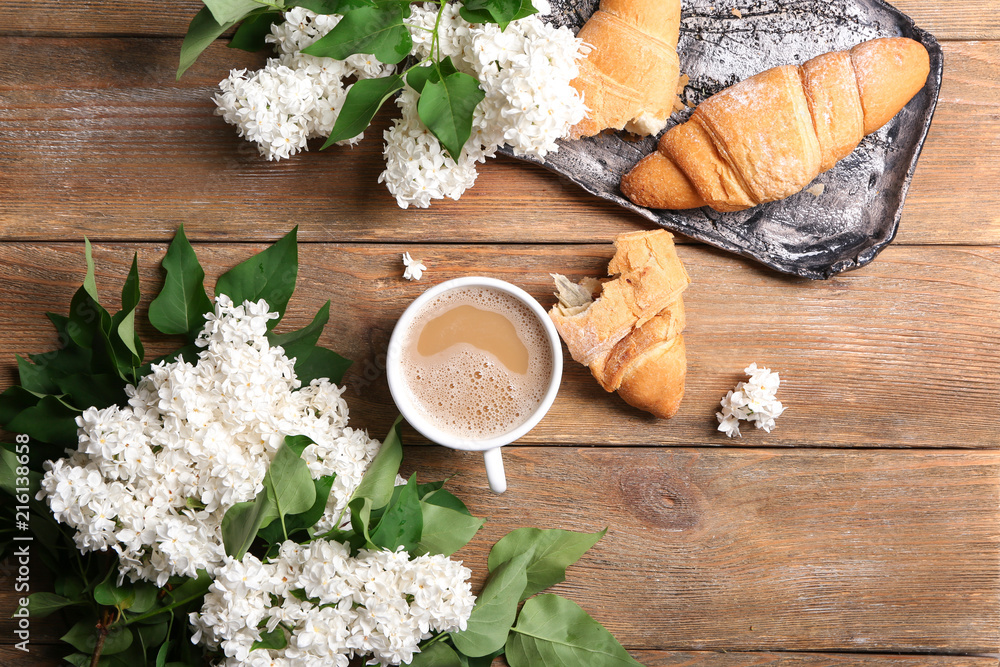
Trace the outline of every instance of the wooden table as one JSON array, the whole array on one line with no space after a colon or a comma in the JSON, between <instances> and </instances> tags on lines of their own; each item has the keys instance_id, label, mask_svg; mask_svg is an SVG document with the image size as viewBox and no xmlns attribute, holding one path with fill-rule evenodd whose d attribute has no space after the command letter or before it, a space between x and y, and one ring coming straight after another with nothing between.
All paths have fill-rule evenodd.
<instances>
[{"instance_id":1,"label":"wooden table","mask_svg":"<svg viewBox=\"0 0 1000 667\"><path fill-rule=\"evenodd\" d=\"M644 665L927 665L957 667L996 665L1000 642L1000 70L1000 15L994 0L898 0L895 4L944 42L946 64L938 111L910 191L897 240L869 266L820 283L790 278L702 245L687 242L679 248L693 281L687 293L688 384L680 414L668 422L655 421L602 391L584 368L568 361L561 392L547 419L505 455L511 490L500 497L488 493L480 458L424 445L411 433L403 467L431 480L454 474L454 491L490 523L460 555L482 580L489 545L520 525L610 531L557 588L605 624ZM299 224L301 272L286 325L298 327L328 298L335 315L321 341L357 361L346 379L353 423L381 436L395 415L382 372L387 337L405 305L428 286L459 275L482 274L508 279L551 304L549 272L597 276L610 258L613 235L645 227L644 220L591 197L542 169L502 158L489 163L461 202L436 202L430 210L401 211L376 179L381 169L381 118L358 148L309 153L275 164L262 159L212 112L211 92L230 67L258 67L263 58L214 45L179 83L173 78L181 38L196 2L4 0L0 48L0 388L15 382L14 354L44 351L56 343L43 313L65 310L84 273L83 235L93 242L101 295L113 304L133 253L138 252L146 298L163 280L158 263L180 222L193 240L212 282L223 271ZM715 406L752 360L780 371L786 412L771 435L751 430L731 441L715 431ZM30 658L12 649L12 623L0 621L0 665L52 665L61 654L58 623L35 623ZM401 252L423 259L429 269L420 283L401 280ZM12 578L0 579L0 620L13 610ZM147 330L148 355L172 346Z\"/></svg>"}]
</instances>

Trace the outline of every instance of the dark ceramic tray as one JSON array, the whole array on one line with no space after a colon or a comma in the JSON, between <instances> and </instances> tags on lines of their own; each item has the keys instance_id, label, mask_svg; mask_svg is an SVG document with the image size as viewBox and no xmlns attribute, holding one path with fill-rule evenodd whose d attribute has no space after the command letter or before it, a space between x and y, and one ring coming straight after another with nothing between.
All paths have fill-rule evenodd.
<instances>
[{"instance_id":1,"label":"dark ceramic tray","mask_svg":"<svg viewBox=\"0 0 1000 667\"><path fill-rule=\"evenodd\" d=\"M657 211L634 205L620 194L619 179L641 158L656 148L655 136L636 141L623 133L609 133L586 139L561 142L559 152L549 155L543 164L593 194L623 206L668 229L758 261L779 271L819 280L868 263L895 237L905 196L936 105L943 68L942 48L932 35L916 27L911 19L880 0L683 0L679 52L682 72L691 78L682 99L694 106L714 93L756 73L780 64L797 64L828 51L841 50L875 37L905 36L922 42L931 56L928 83L890 123L865 139L852 154L815 180L825 186L819 196L804 191L785 199L736 213L719 213L707 208L684 211ZM553 13L547 20L578 30L597 7L597 0L552 0ZM690 109L675 113L668 128L690 116Z\"/></svg>"}]
</instances>

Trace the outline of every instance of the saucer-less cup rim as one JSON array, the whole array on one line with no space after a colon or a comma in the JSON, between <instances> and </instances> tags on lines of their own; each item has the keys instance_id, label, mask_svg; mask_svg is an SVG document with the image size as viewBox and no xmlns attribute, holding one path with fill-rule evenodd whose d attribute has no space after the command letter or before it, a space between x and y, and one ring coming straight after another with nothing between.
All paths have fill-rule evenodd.
<instances>
[{"instance_id":1,"label":"saucer-less cup rim","mask_svg":"<svg viewBox=\"0 0 1000 667\"><path fill-rule=\"evenodd\" d=\"M397 322L390 338L387 354L386 370L390 393L403 418L416 430L431 441L450 448L466 451L481 451L485 453L491 488L498 493L504 490L503 476L499 447L517 441L536 426L550 408L558 392L562 373L562 357L561 342L554 325L541 305L529 294L517 286L502 280L485 277L464 277L446 281L430 288L417 297L406 309ZM535 315L545 332L551 355L552 367L547 389L540 404L527 420L512 430L497 436L483 440L467 438L448 433L429 423L414 406L402 376L401 354L405 337L412 322L428 303L444 292L467 287L491 288L511 295L528 307ZM499 465L499 476L493 469Z\"/></svg>"}]
</instances>

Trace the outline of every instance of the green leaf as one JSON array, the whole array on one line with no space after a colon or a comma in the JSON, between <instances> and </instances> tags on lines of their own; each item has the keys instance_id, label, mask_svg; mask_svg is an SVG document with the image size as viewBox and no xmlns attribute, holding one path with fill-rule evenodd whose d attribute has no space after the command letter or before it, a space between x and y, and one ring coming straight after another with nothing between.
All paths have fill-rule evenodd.
<instances>
[{"instance_id":1,"label":"green leaf","mask_svg":"<svg viewBox=\"0 0 1000 667\"><path fill-rule=\"evenodd\" d=\"M352 496L352 500L359 498L366 498L370 500L372 508L380 508L385 506L392 497L396 478L402 458L401 437L400 433L402 417L398 416L383 441L379 450L366 471L359 485Z\"/></svg>"},{"instance_id":2,"label":"green leaf","mask_svg":"<svg viewBox=\"0 0 1000 667\"><path fill-rule=\"evenodd\" d=\"M79 600L86 587L83 581L78 575L72 574L59 575L55 580L53 586L56 593L60 596L68 598L72 600Z\"/></svg>"},{"instance_id":3,"label":"green leaf","mask_svg":"<svg viewBox=\"0 0 1000 667\"><path fill-rule=\"evenodd\" d=\"M285 5L287 8L294 7L302 7L319 14L339 14L344 15L349 11L361 7L372 7L376 6L375 0L293 0Z\"/></svg>"},{"instance_id":4,"label":"green leaf","mask_svg":"<svg viewBox=\"0 0 1000 667\"><path fill-rule=\"evenodd\" d=\"M183 74L195 62L199 55L227 30L237 23L235 21L219 24L214 18L211 11L208 7L204 7L195 15L189 25L188 29L181 46L178 69L176 76L178 81Z\"/></svg>"},{"instance_id":5,"label":"green leaf","mask_svg":"<svg viewBox=\"0 0 1000 667\"><path fill-rule=\"evenodd\" d=\"M52 377L53 368L49 364L43 365L32 362L16 354L19 376L19 384L25 389L37 395L56 394L60 392Z\"/></svg>"},{"instance_id":6,"label":"green leaf","mask_svg":"<svg viewBox=\"0 0 1000 667\"><path fill-rule=\"evenodd\" d=\"M169 594L171 598L172 602L177 602L190 598L196 598L207 591L212 582L212 578L203 570L199 570L197 578L188 578L180 585L172 589Z\"/></svg>"},{"instance_id":7,"label":"green leaf","mask_svg":"<svg viewBox=\"0 0 1000 667\"><path fill-rule=\"evenodd\" d=\"M412 40L409 30L402 20L409 15L409 4L400 2L381 2L374 6L365 6L350 10L330 32L303 50L305 54L342 60L354 54L371 54L384 64L397 64L408 56L412 48Z\"/></svg>"},{"instance_id":8,"label":"green leaf","mask_svg":"<svg viewBox=\"0 0 1000 667\"><path fill-rule=\"evenodd\" d=\"M89 349L81 347L75 343L69 333L70 323L70 318L50 313L46 314L55 326L62 348L48 352L28 355L31 360L36 366L43 367L48 374L53 377L76 373L90 372L92 365L92 353Z\"/></svg>"},{"instance_id":9,"label":"green leaf","mask_svg":"<svg viewBox=\"0 0 1000 667\"><path fill-rule=\"evenodd\" d=\"M455 72L443 77L437 82L428 81L424 86L418 102L418 114L421 120L437 138L453 159L458 160L465 142L470 138L474 109L485 96L479 85L478 80L470 75L460 72Z\"/></svg>"},{"instance_id":10,"label":"green leaf","mask_svg":"<svg viewBox=\"0 0 1000 667\"><path fill-rule=\"evenodd\" d=\"M472 516L472 514L461 500L448 491L443 489L439 489L422 497L422 500L430 504L450 509L467 516Z\"/></svg>"},{"instance_id":11,"label":"green leaf","mask_svg":"<svg viewBox=\"0 0 1000 667\"><path fill-rule=\"evenodd\" d=\"M0 447L0 490L13 497L17 496L19 488L23 491L25 487L29 496L32 500L40 487L41 474L37 471L28 470L26 475L19 475L17 469L21 466L15 453L4 447ZM27 478L27 488L25 486L25 478Z\"/></svg>"},{"instance_id":12,"label":"green leaf","mask_svg":"<svg viewBox=\"0 0 1000 667\"><path fill-rule=\"evenodd\" d=\"M306 462L284 441L279 447L264 479L264 486L283 524L285 515L302 513L310 509L315 501L316 490Z\"/></svg>"},{"instance_id":13,"label":"green leaf","mask_svg":"<svg viewBox=\"0 0 1000 667\"><path fill-rule=\"evenodd\" d=\"M279 625L272 632L261 631L261 640L254 642L251 647L251 651L257 649L268 649L281 650L287 647L287 638L284 629Z\"/></svg>"},{"instance_id":14,"label":"green leaf","mask_svg":"<svg viewBox=\"0 0 1000 667\"><path fill-rule=\"evenodd\" d=\"M117 374L98 373L94 374L84 373L79 373L60 378L56 381L59 391L63 395L63 402L68 402L81 411L92 406L102 409L114 404L124 404L128 401L125 392L126 382Z\"/></svg>"},{"instance_id":15,"label":"green leaf","mask_svg":"<svg viewBox=\"0 0 1000 667\"><path fill-rule=\"evenodd\" d=\"M32 438L47 443L75 445L77 438L77 427L74 419L80 412L71 408L54 396L45 396L39 400L37 404L22 411L4 425L11 432L27 434Z\"/></svg>"},{"instance_id":16,"label":"green leaf","mask_svg":"<svg viewBox=\"0 0 1000 667\"><path fill-rule=\"evenodd\" d=\"M261 7L261 3L259 3L254 0L202 0L211 13L217 24L233 23L241 20L249 13Z\"/></svg>"},{"instance_id":17,"label":"green leaf","mask_svg":"<svg viewBox=\"0 0 1000 667\"><path fill-rule=\"evenodd\" d=\"M165 619L158 623L150 625L142 625L137 628L144 655L147 650L156 647L160 647L164 642L167 636L169 628L169 621Z\"/></svg>"},{"instance_id":18,"label":"green leaf","mask_svg":"<svg viewBox=\"0 0 1000 667\"><path fill-rule=\"evenodd\" d=\"M307 436L303 435L289 435L285 437L284 442L295 454L295 455L300 457L304 451L309 445L314 444L313 440Z\"/></svg>"},{"instance_id":19,"label":"green leaf","mask_svg":"<svg viewBox=\"0 0 1000 667\"><path fill-rule=\"evenodd\" d=\"M95 266L92 254L92 246L87 237L85 237L85 261L87 266L87 270L82 288L95 302L99 302L99 296L96 285L95 270Z\"/></svg>"},{"instance_id":20,"label":"green leaf","mask_svg":"<svg viewBox=\"0 0 1000 667\"><path fill-rule=\"evenodd\" d=\"M96 286L92 250L89 240L85 240L85 249L87 272L83 284L74 295L71 301L69 320L65 328L75 344L92 351L90 371L94 373L118 373L123 379L132 380L129 374L134 366L132 352L123 344L116 330L128 313L120 312L114 319L99 303Z\"/></svg>"},{"instance_id":21,"label":"green leaf","mask_svg":"<svg viewBox=\"0 0 1000 667\"><path fill-rule=\"evenodd\" d=\"M278 11L266 10L258 13L253 13L244 19L228 44L229 48L238 49L253 52L259 51L270 47L266 40L267 36L271 34L271 28L273 24L283 21L283 14Z\"/></svg>"},{"instance_id":22,"label":"green leaf","mask_svg":"<svg viewBox=\"0 0 1000 667\"><path fill-rule=\"evenodd\" d=\"M469 657L459 653L459 657L461 661L462 667L491 667L494 659L504 653L504 647L501 647L500 649L484 656L474 657Z\"/></svg>"},{"instance_id":23,"label":"green leaf","mask_svg":"<svg viewBox=\"0 0 1000 667\"><path fill-rule=\"evenodd\" d=\"M94 598L97 603L104 606L117 607L124 610L129 608L135 599L135 594L131 584L127 581L123 581L121 586L117 585L117 568L112 568L105 580L96 586L94 590Z\"/></svg>"},{"instance_id":24,"label":"green leaf","mask_svg":"<svg viewBox=\"0 0 1000 667\"><path fill-rule=\"evenodd\" d=\"M249 548L260 529L268 524L278 517L274 503L267 489L260 492L254 501L236 503L227 510L221 522L221 531L226 554L240 561Z\"/></svg>"},{"instance_id":25,"label":"green leaf","mask_svg":"<svg viewBox=\"0 0 1000 667\"><path fill-rule=\"evenodd\" d=\"M526 585L527 580L526 567L529 555L523 554L499 566L491 575L478 598L468 621L467 630L451 633L451 638L456 648L465 655L472 657L484 656L503 647L511 627L514 622L521 593Z\"/></svg>"},{"instance_id":26,"label":"green leaf","mask_svg":"<svg viewBox=\"0 0 1000 667\"><path fill-rule=\"evenodd\" d=\"M330 301L319 310L311 323L299 330L282 334L268 333L268 340L272 346L281 346L284 350L286 356L296 360L295 367L296 375L305 386L309 383L301 378L309 375L309 369L312 364L313 353L316 349L316 344L329 318ZM339 360L344 359L332 352ZM320 360L318 355L316 361Z\"/></svg>"},{"instance_id":27,"label":"green leaf","mask_svg":"<svg viewBox=\"0 0 1000 667\"><path fill-rule=\"evenodd\" d=\"M134 311L138 305L141 298L137 261L137 252L133 257L133 261L126 279L123 284L121 295L121 310L125 312Z\"/></svg>"},{"instance_id":28,"label":"green leaf","mask_svg":"<svg viewBox=\"0 0 1000 667\"><path fill-rule=\"evenodd\" d=\"M138 582L133 585L134 600L127 610L134 614L143 614L153 609L156 605L158 601L159 588L148 582Z\"/></svg>"},{"instance_id":29,"label":"green leaf","mask_svg":"<svg viewBox=\"0 0 1000 667\"><path fill-rule=\"evenodd\" d=\"M416 476L414 472L405 486L401 488L396 500L389 504L376 527L371 533L371 542L379 547L393 551L402 546L408 552L416 552L421 536L423 526L421 505L416 489Z\"/></svg>"},{"instance_id":30,"label":"green leaf","mask_svg":"<svg viewBox=\"0 0 1000 667\"><path fill-rule=\"evenodd\" d=\"M324 347L316 346L303 358L297 358L295 369L296 375L304 387L308 385L315 379L326 378L336 384L341 384L344 375L351 365L352 361L341 356L335 352Z\"/></svg>"},{"instance_id":31,"label":"green leaf","mask_svg":"<svg viewBox=\"0 0 1000 667\"><path fill-rule=\"evenodd\" d=\"M409 667L462 667L461 660L454 650L444 642L439 641L426 648L422 649L419 653L415 653Z\"/></svg>"},{"instance_id":32,"label":"green leaf","mask_svg":"<svg viewBox=\"0 0 1000 667\"><path fill-rule=\"evenodd\" d=\"M371 526L372 502L370 498L355 498L348 503L350 514L351 524L354 534L364 539L364 545L369 548L376 548L370 536Z\"/></svg>"},{"instance_id":33,"label":"green leaf","mask_svg":"<svg viewBox=\"0 0 1000 667\"><path fill-rule=\"evenodd\" d=\"M84 654L92 654L96 646L98 636L96 626L93 620L88 619L77 622L61 639ZM131 645L133 638L131 631L123 626L115 626L107 633L101 654L109 656L124 651Z\"/></svg>"},{"instance_id":34,"label":"green leaf","mask_svg":"<svg viewBox=\"0 0 1000 667\"><path fill-rule=\"evenodd\" d=\"M421 483L417 485L418 494L421 500L425 501L436 492L443 489L446 480L438 480L440 481L425 483Z\"/></svg>"},{"instance_id":35,"label":"green leaf","mask_svg":"<svg viewBox=\"0 0 1000 667\"><path fill-rule=\"evenodd\" d=\"M10 422L16 418L19 414L36 405L40 399L39 396L18 385L13 385L0 394L0 424L9 431L14 431L9 426Z\"/></svg>"},{"instance_id":36,"label":"green leaf","mask_svg":"<svg viewBox=\"0 0 1000 667\"><path fill-rule=\"evenodd\" d=\"M520 19L535 14L538 10L532 5L531 0L467 0L460 10L460 15L467 21L474 24L489 23L498 23L503 31L511 21Z\"/></svg>"},{"instance_id":37,"label":"green leaf","mask_svg":"<svg viewBox=\"0 0 1000 667\"><path fill-rule=\"evenodd\" d=\"M139 287L137 255L133 259L132 266L123 286L121 297L122 309L112 317L108 337L119 367L118 369L123 378L136 380L135 371L142 363L144 352L142 344L135 330L135 318L136 308L141 297Z\"/></svg>"},{"instance_id":38,"label":"green leaf","mask_svg":"<svg viewBox=\"0 0 1000 667\"><path fill-rule=\"evenodd\" d=\"M417 554L429 553L450 556L467 544L484 524L486 520L478 518L441 506L421 501L420 506L422 517L422 531L418 545Z\"/></svg>"},{"instance_id":39,"label":"green leaf","mask_svg":"<svg viewBox=\"0 0 1000 667\"><path fill-rule=\"evenodd\" d=\"M313 506L305 512L288 516L285 520L285 529L291 537L295 532L305 530L313 526L322 516L327 506L335 475L327 475L313 481L316 492L315 500ZM268 526L261 528L258 534L270 544L276 544L283 541L284 535L278 522L271 522Z\"/></svg>"},{"instance_id":40,"label":"green leaf","mask_svg":"<svg viewBox=\"0 0 1000 667\"><path fill-rule=\"evenodd\" d=\"M349 89L346 98L332 129L331 133L321 148L324 149L338 142L352 138L363 132L386 100L403 88L403 80L401 76L394 74L387 77L357 80Z\"/></svg>"},{"instance_id":41,"label":"green leaf","mask_svg":"<svg viewBox=\"0 0 1000 667\"><path fill-rule=\"evenodd\" d=\"M296 239L297 225L291 232L271 246L238 265L221 276L216 283L216 295L227 294L237 306L246 301L255 302L263 298L271 310L283 315L294 290L296 282L298 266L297 245ZM280 321L280 317L269 322L268 329L272 328Z\"/></svg>"},{"instance_id":42,"label":"green leaf","mask_svg":"<svg viewBox=\"0 0 1000 667\"><path fill-rule=\"evenodd\" d=\"M521 597L523 599L565 580L566 568L577 561L581 556L606 534L607 529L593 533L584 533L553 529L521 528L511 532L495 544L490 553L487 566L492 571L503 563L523 554L529 554L527 570L528 576L527 586Z\"/></svg>"},{"instance_id":43,"label":"green leaf","mask_svg":"<svg viewBox=\"0 0 1000 667\"><path fill-rule=\"evenodd\" d=\"M441 80L441 77L451 74L457 71L452 61L450 55L438 63L433 63L423 66L414 68L409 71L406 77L407 84L418 92L422 91L427 82L436 82Z\"/></svg>"},{"instance_id":44,"label":"green leaf","mask_svg":"<svg viewBox=\"0 0 1000 667\"><path fill-rule=\"evenodd\" d=\"M170 648L172 642L167 641L160 647L157 653L155 660L155 667L165 667Z\"/></svg>"},{"instance_id":45,"label":"green leaf","mask_svg":"<svg viewBox=\"0 0 1000 667\"><path fill-rule=\"evenodd\" d=\"M65 607L72 606L80 603L56 594L47 592L38 592L30 595L28 599L28 608L31 619L39 619L47 617L56 611Z\"/></svg>"},{"instance_id":46,"label":"green leaf","mask_svg":"<svg viewBox=\"0 0 1000 667\"><path fill-rule=\"evenodd\" d=\"M543 594L526 601L506 646L506 659L511 667L536 667L540 665L586 665L590 667L641 667L606 629L575 603L565 598L551 594Z\"/></svg>"},{"instance_id":47,"label":"green leaf","mask_svg":"<svg viewBox=\"0 0 1000 667\"><path fill-rule=\"evenodd\" d=\"M213 311L213 306L204 289L204 272L191 245L188 240L181 224L161 263L166 275L163 287L158 295L150 304L148 311L148 317L151 324L159 331L166 334L184 334L193 340L205 324L204 315Z\"/></svg>"},{"instance_id":48,"label":"green leaf","mask_svg":"<svg viewBox=\"0 0 1000 667\"><path fill-rule=\"evenodd\" d=\"M83 284L77 291L71 301L69 320L67 329L75 343L82 347L93 348L99 345L99 341L95 339L102 331L106 332L110 330L110 314L100 305L96 285L94 261L92 255L92 247L89 240L85 238L85 258L87 269Z\"/></svg>"}]
</instances>

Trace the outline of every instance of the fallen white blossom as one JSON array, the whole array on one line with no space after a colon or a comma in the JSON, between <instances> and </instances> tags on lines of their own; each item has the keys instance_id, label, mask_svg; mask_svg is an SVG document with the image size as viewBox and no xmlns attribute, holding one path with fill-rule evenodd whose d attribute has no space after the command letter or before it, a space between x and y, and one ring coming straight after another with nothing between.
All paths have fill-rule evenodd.
<instances>
[{"instance_id":1,"label":"fallen white blossom","mask_svg":"<svg viewBox=\"0 0 1000 667\"><path fill-rule=\"evenodd\" d=\"M402 258L405 269L404 268L403 278L411 281L418 280L422 277L423 273L427 268L420 260L414 260L411 256L409 252L404 252Z\"/></svg>"},{"instance_id":2,"label":"fallen white blossom","mask_svg":"<svg viewBox=\"0 0 1000 667\"><path fill-rule=\"evenodd\" d=\"M780 385L779 374L753 363L744 370L751 377L745 382L741 382L720 401L722 411L715 414L719 423L718 430L725 433L728 437L741 436L739 425L740 420L751 422L758 428L770 432L775 425L775 419L781 415L785 409L781 402L776 399L775 395Z\"/></svg>"}]
</instances>

